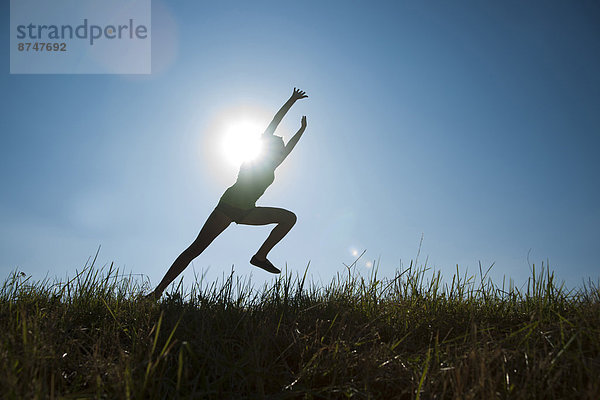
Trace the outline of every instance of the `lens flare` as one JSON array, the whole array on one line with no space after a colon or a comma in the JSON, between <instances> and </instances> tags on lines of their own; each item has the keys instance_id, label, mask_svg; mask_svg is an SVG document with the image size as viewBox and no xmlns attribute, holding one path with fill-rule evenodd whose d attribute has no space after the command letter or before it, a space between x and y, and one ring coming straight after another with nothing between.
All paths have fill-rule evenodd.
<instances>
[{"instance_id":1,"label":"lens flare","mask_svg":"<svg viewBox=\"0 0 600 400\"><path fill-rule=\"evenodd\" d=\"M260 156L262 148L260 139L262 132L262 126L255 122L247 120L231 123L224 131L222 143L222 152L229 163L233 165L238 166L245 162L255 160Z\"/></svg>"}]
</instances>

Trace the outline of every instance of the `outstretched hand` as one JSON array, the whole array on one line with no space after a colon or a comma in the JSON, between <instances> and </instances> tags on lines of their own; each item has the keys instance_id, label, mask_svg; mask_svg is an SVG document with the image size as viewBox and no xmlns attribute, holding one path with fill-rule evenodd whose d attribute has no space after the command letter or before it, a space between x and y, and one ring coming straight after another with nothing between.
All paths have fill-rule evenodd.
<instances>
[{"instance_id":1,"label":"outstretched hand","mask_svg":"<svg viewBox=\"0 0 600 400\"><path fill-rule=\"evenodd\" d=\"M306 92L296 88L294 88L293 93L291 97L293 100L297 100L305 98L309 97L306 94Z\"/></svg>"},{"instance_id":2,"label":"outstretched hand","mask_svg":"<svg viewBox=\"0 0 600 400\"><path fill-rule=\"evenodd\" d=\"M306 116L303 116L301 119L301 129L304 130L305 130L305 129L307 125L307 121Z\"/></svg>"}]
</instances>

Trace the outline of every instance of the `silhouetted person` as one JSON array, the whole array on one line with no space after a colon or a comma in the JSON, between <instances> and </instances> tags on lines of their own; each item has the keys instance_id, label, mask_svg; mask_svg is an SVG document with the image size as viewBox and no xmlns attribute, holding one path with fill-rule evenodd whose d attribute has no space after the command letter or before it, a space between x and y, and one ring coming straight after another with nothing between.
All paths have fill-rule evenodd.
<instances>
[{"instance_id":1,"label":"silhouetted person","mask_svg":"<svg viewBox=\"0 0 600 400\"><path fill-rule=\"evenodd\" d=\"M274 266L267 258L268 253L289 231L296 222L296 215L292 212L281 208L267 207L257 207L255 203L265 191L274 182L274 171L290 153L304 132L307 124L305 115L301 120L301 127L286 145L281 137L273 134L284 116L297 100L308 97L305 92L294 88L293 93L289 99L276 114L271 122L261 137L263 149L260 159L242 164L235 184L228 188L222 196L218 204L206 221L195 241L179 255L156 288L148 297L158 298L167 287L191 262L195 258L203 252L213 240L233 222L248 225L258 225L277 224L262 245L251 259L250 263L272 273L280 273L279 269Z\"/></svg>"}]
</instances>

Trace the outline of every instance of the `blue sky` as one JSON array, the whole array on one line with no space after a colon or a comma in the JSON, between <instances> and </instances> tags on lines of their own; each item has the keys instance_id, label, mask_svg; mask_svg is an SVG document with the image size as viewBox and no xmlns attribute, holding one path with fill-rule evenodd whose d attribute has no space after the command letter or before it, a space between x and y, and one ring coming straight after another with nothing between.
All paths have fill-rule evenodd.
<instances>
[{"instance_id":1,"label":"blue sky","mask_svg":"<svg viewBox=\"0 0 600 400\"><path fill-rule=\"evenodd\" d=\"M0 269L5 275L16 268L37 277L70 275L101 247L98 264L113 263L128 272L147 275L155 285L176 256L192 241L224 190L235 181L236 171L225 163L216 143L218 121L250 114L266 124L297 85L311 96L293 107L277 132L288 140L298 127L301 115L308 115L308 129L289 159L277 170L275 182L257 204L290 208L298 215L298 224L270 255L273 263L301 273L310 260L312 276L325 282L354 260L352 251L368 250L358 266L368 273L367 261L379 260L379 274L389 276L415 258L423 235L420 261L450 277L458 266L471 272L494 263L493 278L512 277L519 285L529 277L529 265L548 261L559 277L574 287L588 277L597 280L600 215L599 159L596 155L600 139L600 6L592 2L475 2L256 2L152 1L152 74L148 76L108 75L9 75L9 29L2 30L2 111L1 126ZM237 273L261 282L272 277L247 263L271 228L232 225L185 273L186 281L205 270L208 280L228 273L234 264ZM4 27L9 24L9 3L0 7Z\"/></svg>"}]
</instances>

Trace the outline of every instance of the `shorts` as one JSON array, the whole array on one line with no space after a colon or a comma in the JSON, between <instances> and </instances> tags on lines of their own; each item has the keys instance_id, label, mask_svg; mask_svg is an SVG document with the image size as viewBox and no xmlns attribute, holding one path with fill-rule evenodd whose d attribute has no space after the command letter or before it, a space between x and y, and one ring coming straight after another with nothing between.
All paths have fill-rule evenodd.
<instances>
[{"instance_id":1,"label":"shorts","mask_svg":"<svg viewBox=\"0 0 600 400\"><path fill-rule=\"evenodd\" d=\"M233 206L222 201L220 201L215 209L220 211L232 220L238 224L252 211L257 207L247 209L243 209Z\"/></svg>"}]
</instances>

